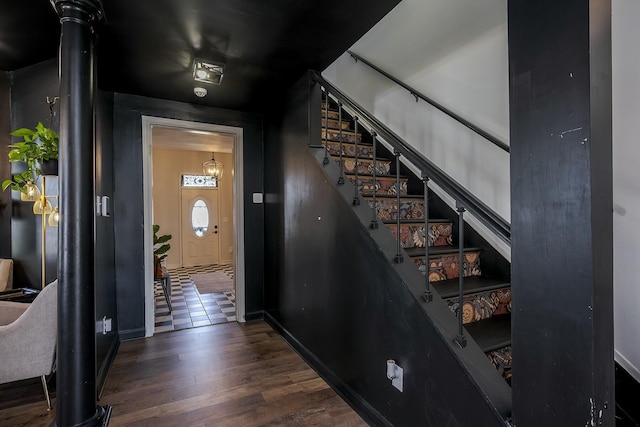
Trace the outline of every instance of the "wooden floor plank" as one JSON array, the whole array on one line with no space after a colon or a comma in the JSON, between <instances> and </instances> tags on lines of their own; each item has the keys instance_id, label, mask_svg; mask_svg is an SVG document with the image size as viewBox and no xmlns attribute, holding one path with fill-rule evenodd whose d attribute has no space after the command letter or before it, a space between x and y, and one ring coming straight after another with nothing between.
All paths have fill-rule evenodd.
<instances>
[{"instance_id":1,"label":"wooden floor plank","mask_svg":"<svg viewBox=\"0 0 640 427\"><path fill-rule=\"evenodd\" d=\"M100 404L114 406L110 426L191 426L195 427L222 426L366 426L361 418L262 320L244 324L232 323L161 333L152 338L123 342L111 370ZM0 426L48 426L55 419L55 409L48 413L40 390L33 384L27 384L12 396L11 387L0 388Z\"/></svg>"}]
</instances>

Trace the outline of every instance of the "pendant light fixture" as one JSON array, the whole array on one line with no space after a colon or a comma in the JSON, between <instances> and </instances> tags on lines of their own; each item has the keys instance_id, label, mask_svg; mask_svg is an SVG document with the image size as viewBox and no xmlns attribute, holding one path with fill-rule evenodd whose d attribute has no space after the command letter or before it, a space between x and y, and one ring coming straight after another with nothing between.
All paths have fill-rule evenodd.
<instances>
[{"instance_id":1,"label":"pendant light fixture","mask_svg":"<svg viewBox=\"0 0 640 427\"><path fill-rule=\"evenodd\" d=\"M209 161L203 163L203 173L208 176L214 177L218 180L221 180L223 173L223 166L221 163L216 161L214 157L214 153L212 153L212 159Z\"/></svg>"},{"instance_id":2,"label":"pendant light fixture","mask_svg":"<svg viewBox=\"0 0 640 427\"><path fill-rule=\"evenodd\" d=\"M53 211L49 216L48 221L48 225L51 227L57 227L59 224L59 219L60 219L58 206L56 206Z\"/></svg>"},{"instance_id":3,"label":"pendant light fixture","mask_svg":"<svg viewBox=\"0 0 640 427\"><path fill-rule=\"evenodd\" d=\"M48 215L53 212L53 208L51 202L44 196L40 196L40 198L34 202L33 207L33 213L36 215Z\"/></svg>"},{"instance_id":4,"label":"pendant light fixture","mask_svg":"<svg viewBox=\"0 0 640 427\"><path fill-rule=\"evenodd\" d=\"M34 202L40 199L41 194L39 189L36 184L30 181L25 184L21 190L20 195L22 201L29 201Z\"/></svg>"}]
</instances>

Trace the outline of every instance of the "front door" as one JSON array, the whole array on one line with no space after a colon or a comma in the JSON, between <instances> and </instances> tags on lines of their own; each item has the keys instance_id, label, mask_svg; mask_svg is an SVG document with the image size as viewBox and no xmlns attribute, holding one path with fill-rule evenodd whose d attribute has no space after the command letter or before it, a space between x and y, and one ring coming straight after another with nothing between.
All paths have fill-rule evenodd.
<instances>
[{"instance_id":1,"label":"front door","mask_svg":"<svg viewBox=\"0 0 640 427\"><path fill-rule=\"evenodd\" d=\"M183 267L215 264L219 263L218 190L214 189L182 189L182 263Z\"/></svg>"}]
</instances>

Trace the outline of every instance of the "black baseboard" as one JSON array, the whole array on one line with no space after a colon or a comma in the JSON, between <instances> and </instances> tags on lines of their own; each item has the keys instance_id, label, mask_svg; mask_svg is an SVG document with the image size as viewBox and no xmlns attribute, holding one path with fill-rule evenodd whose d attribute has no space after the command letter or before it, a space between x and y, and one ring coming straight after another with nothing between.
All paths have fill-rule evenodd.
<instances>
[{"instance_id":1,"label":"black baseboard","mask_svg":"<svg viewBox=\"0 0 640 427\"><path fill-rule=\"evenodd\" d=\"M615 385L616 407L616 427L627 427L640 426L640 405L638 405L638 396L640 396L640 383L623 368L617 363L615 363Z\"/></svg>"},{"instance_id":2,"label":"black baseboard","mask_svg":"<svg viewBox=\"0 0 640 427\"><path fill-rule=\"evenodd\" d=\"M123 330L119 331L119 336L121 341L125 341L135 339L144 338L145 336L146 331L144 327L143 328L139 328L127 330Z\"/></svg>"},{"instance_id":3,"label":"black baseboard","mask_svg":"<svg viewBox=\"0 0 640 427\"><path fill-rule=\"evenodd\" d=\"M107 378L114 360L117 354L120 344L120 339L119 335L116 335L116 338L113 340L111 345L102 364L99 369L97 377L97 399L100 400L105 387Z\"/></svg>"},{"instance_id":4,"label":"black baseboard","mask_svg":"<svg viewBox=\"0 0 640 427\"><path fill-rule=\"evenodd\" d=\"M251 312L249 313L245 313L245 321L260 320L264 318L264 313L263 309L258 311Z\"/></svg>"},{"instance_id":5,"label":"black baseboard","mask_svg":"<svg viewBox=\"0 0 640 427\"><path fill-rule=\"evenodd\" d=\"M356 411L364 421L373 426L393 426L380 413L343 381L319 359L290 333L272 316L268 312L264 312L264 320L287 341L290 346L330 385L332 389Z\"/></svg>"}]
</instances>

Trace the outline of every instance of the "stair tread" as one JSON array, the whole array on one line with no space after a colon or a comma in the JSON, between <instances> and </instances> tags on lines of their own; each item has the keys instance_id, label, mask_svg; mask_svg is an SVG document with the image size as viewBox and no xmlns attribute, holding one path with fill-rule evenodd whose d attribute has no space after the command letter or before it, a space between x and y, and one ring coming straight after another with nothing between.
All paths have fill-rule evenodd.
<instances>
[{"instance_id":1,"label":"stair tread","mask_svg":"<svg viewBox=\"0 0 640 427\"><path fill-rule=\"evenodd\" d=\"M396 178L396 174L383 174L377 173L376 176L378 178ZM373 174L367 173L358 173L359 178L360 177L369 177L373 178ZM347 171L343 172L347 175L354 175L355 177L355 172ZM407 176L401 175L400 178L402 180L407 180L408 178Z\"/></svg>"},{"instance_id":2,"label":"stair tread","mask_svg":"<svg viewBox=\"0 0 640 427\"><path fill-rule=\"evenodd\" d=\"M371 147L374 145L371 143L361 141L356 145L365 147L365 146L370 147ZM356 146L355 142L351 142L343 141L343 145L352 145ZM335 143L339 143L339 141L338 140L329 138L328 141L331 142ZM321 138L323 142L324 140L325 142L326 138Z\"/></svg>"},{"instance_id":3,"label":"stair tread","mask_svg":"<svg viewBox=\"0 0 640 427\"><path fill-rule=\"evenodd\" d=\"M487 278L480 276L470 276L464 278L464 285L463 294L465 295L488 291L509 287L510 287L509 281L491 278ZM455 297L458 295L458 278L450 279L432 282L431 285L443 299Z\"/></svg>"},{"instance_id":4,"label":"stair tread","mask_svg":"<svg viewBox=\"0 0 640 427\"><path fill-rule=\"evenodd\" d=\"M329 123L328 130L338 131L342 128L339 127L339 121L337 118L333 118L329 117L329 121L337 122L335 123ZM341 124L345 125L348 124L349 126L342 127L343 132L350 132L354 133L355 129L350 126L352 121L343 119ZM326 130L327 126L323 123L321 125L321 130ZM357 133L361 133L363 132L360 128ZM320 119L325 120L324 115Z\"/></svg>"},{"instance_id":5,"label":"stair tread","mask_svg":"<svg viewBox=\"0 0 640 427\"><path fill-rule=\"evenodd\" d=\"M373 158L359 157L355 157L343 154L342 158L345 159L357 159L357 161L362 162L373 162ZM376 162L379 163L390 163L393 161L390 159L378 157L377 156ZM338 155L330 155L336 159L338 159L341 157ZM366 144L360 143L357 145L368 145ZM321 145L322 148L325 145Z\"/></svg>"},{"instance_id":6,"label":"stair tread","mask_svg":"<svg viewBox=\"0 0 640 427\"><path fill-rule=\"evenodd\" d=\"M439 255L443 254L456 253L459 251L459 246L448 245L444 246L429 246L429 255ZM406 248L405 250L410 257L424 256L425 252L425 248ZM464 250L466 252L477 251L481 251L481 248L471 247L465 247Z\"/></svg>"},{"instance_id":7,"label":"stair tread","mask_svg":"<svg viewBox=\"0 0 640 427\"><path fill-rule=\"evenodd\" d=\"M503 315L495 316L474 322L469 323L464 326L468 333L485 353L511 345L511 317L508 313Z\"/></svg>"},{"instance_id":8,"label":"stair tread","mask_svg":"<svg viewBox=\"0 0 640 427\"><path fill-rule=\"evenodd\" d=\"M342 129L342 133L345 134L349 134L354 135L356 134L355 130L346 129ZM340 131L340 129L338 128L333 128L335 129L329 128L330 129L338 131ZM362 134L362 131L358 130L357 134ZM322 130L325 130L323 126Z\"/></svg>"},{"instance_id":9,"label":"stair tread","mask_svg":"<svg viewBox=\"0 0 640 427\"><path fill-rule=\"evenodd\" d=\"M424 225L424 220L408 219L401 219L399 224L411 224ZM428 222L431 223L450 223L453 221L446 219L429 219ZM385 224L392 224L394 225L398 222L395 220L384 220L386 221L381 221Z\"/></svg>"},{"instance_id":10,"label":"stair tread","mask_svg":"<svg viewBox=\"0 0 640 427\"><path fill-rule=\"evenodd\" d=\"M411 199L413 200L418 199L422 201L424 200L424 196L420 195L400 195L400 200L407 199ZM376 197L378 199L395 199L398 197L395 195L391 195L377 194ZM364 197L368 200L372 200L374 196L366 196Z\"/></svg>"}]
</instances>

